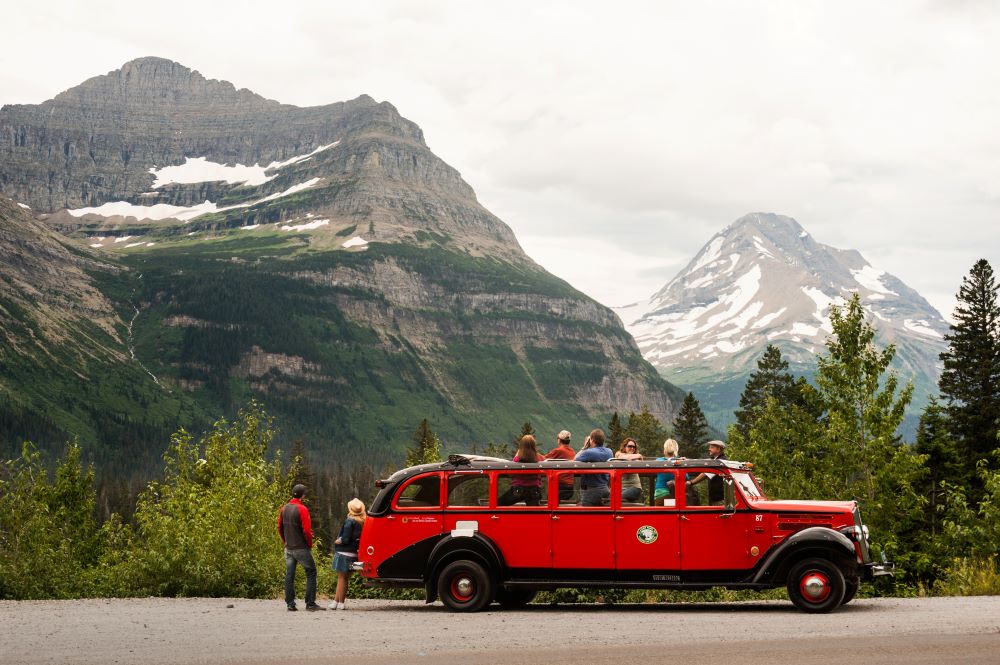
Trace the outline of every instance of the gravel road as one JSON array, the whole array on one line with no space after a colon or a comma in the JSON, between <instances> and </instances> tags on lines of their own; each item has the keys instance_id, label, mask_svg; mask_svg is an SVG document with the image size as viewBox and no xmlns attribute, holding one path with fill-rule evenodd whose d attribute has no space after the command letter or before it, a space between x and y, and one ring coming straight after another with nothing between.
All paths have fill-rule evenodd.
<instances>
[{"instance_id":1,"label":"gravel road","mask_svg":"<svg viewBox=\"0 0 1000 665\"><path fill-rule=\"evenodd\" d=\"M348 601L349 610L288 613L281 600L209 599L153 599L0 602L0 661L3 665L74 664L184 665L236 663L271 664L349 663L353 665L508 663L581 664L666 663L802 664L823 663L1000 663L1000 597L916 599L860 599L828 615L802 615L787 601L710 604L634 605L531 605L523 609L465 614L449 613L439 604L393 601Z\"/></svg>"}]
</instances>

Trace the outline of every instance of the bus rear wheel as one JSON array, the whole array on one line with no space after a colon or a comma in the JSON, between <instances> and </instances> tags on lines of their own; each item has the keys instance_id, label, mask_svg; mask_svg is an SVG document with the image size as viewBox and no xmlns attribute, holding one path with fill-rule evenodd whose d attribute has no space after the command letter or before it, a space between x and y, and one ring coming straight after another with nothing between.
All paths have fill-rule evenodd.
<instances>
[{"instance_id":1,"label":"bus rear wheel","mask_svg":"<svg viewBox=\"0 0 1000 665\"><path fill-rule=\"evenodd\" d=\"M457 560L446 565L438 577L437 588L439 596L447 607L453 611L474 612L481 610L490 603L494 596L492 580L485 569L479 564L473 561L465 560Z\"/></svg>"}]
</instances>

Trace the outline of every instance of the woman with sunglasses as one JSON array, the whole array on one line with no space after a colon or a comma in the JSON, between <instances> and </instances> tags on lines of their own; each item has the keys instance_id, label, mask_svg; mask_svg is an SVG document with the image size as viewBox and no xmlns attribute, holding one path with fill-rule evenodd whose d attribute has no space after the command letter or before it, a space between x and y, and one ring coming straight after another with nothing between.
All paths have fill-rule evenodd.
<instances>
[{"instance_id":1,"label":"woman with sunglasses","mask_svg":"<svg viewBox=\"0 0 1000 665\"><path fill-rule=\"evenodd\" d=\"M622 490L622 501L630 503L641 502L642 490L640 480L638 474L632 474L623 474L621 478ZM615 455L615 459L628 460L642 460L643 456L639 453L638 444L634 438L626 437Z\"/></svg>"}]
</instances>

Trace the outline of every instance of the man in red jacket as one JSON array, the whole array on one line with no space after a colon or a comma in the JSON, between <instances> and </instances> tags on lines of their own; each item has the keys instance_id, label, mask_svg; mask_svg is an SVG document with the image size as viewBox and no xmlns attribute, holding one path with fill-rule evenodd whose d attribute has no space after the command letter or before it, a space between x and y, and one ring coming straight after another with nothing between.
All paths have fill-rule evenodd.
<instances>
[{"instance_id":1,"label":"man in red jacket","mask_svg":"<svg viewBox=\"0 0 1000 665\"><path fill-rule=\"evenodd\" d=\"M311 611L324 609L315 602L316 590L316 567L311 552L313 538L310 515L308 509L301 501L307 491L304 485L298 484L293 487L292 497L279 513L278 524L278 531L284 545L286 567L285 582L285 600L288 611L296 611L295 594L295 576L297 564L301 564L306 572L306 587L305 594L306 610Z\"/></svg>"}]
</instances>

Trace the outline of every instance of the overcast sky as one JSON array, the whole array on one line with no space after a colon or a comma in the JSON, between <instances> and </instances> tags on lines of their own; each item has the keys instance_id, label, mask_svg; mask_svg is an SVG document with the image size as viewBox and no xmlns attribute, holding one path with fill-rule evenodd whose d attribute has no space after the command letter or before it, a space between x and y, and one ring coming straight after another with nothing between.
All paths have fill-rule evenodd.
<instances>
[{"instance_id":1,"label":"overcast sky","mask_svg":"<svg viewBox=\"0 0 1000 665\"><path fill-rule=\"evenodd\" d=\"M672 278L715 233L747 212L764 211L794 216L820 243L859 250L872 265L900 277L950 318L961 279L981 256L1000 271L1000 16L993 2L946 0L921 2L777 1L718 2L444 1L145 2L85 1L20 3L9 19L0 56L0 103L39 103L92 76L106 73L139 56L157 55L285 103L315 106L366 94L389 102L422 127L431 150L462 173L484 205L511 226L528 254L548 269L608 306L646 298Z\"/></svg>"}]
</instances>

